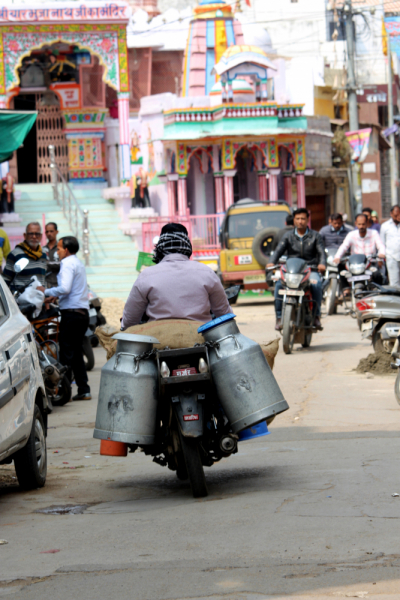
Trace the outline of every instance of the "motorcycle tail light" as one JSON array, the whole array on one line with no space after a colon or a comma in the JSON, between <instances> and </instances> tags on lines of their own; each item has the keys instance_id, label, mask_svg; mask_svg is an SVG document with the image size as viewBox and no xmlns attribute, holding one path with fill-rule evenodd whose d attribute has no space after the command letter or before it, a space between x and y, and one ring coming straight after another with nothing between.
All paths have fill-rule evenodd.
<instances>
[{"instance_id":1,"label":"motorcycle tail light","mask_svg":"<svg viewBox=\"0 0 400 600\"><path fill-rule=\"evenodd\" d=\"M369 300L366 299L356 302L356 308L361 312L368 310L374 309L376 306L376 304L374 300Z\"/></svg>"}]
</instances>

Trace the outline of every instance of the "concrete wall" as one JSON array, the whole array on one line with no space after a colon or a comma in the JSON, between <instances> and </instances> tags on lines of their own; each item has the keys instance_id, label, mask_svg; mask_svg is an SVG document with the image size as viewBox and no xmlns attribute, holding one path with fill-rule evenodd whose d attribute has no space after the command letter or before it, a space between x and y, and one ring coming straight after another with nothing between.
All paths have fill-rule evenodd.
<instances>
[{"instance_id":1,"label":"concrete wall","mask_svg":"<svg viewBox=\"0 0 400 600\"><path fill-rule=\"evenodd\" d=\"M307 117L308 131L310 132L306 137L305 147L306 153L306 168L328 168L332 167L332 137L329 117L313 117ZM311 132L320 132L319 134Z\"/></svg>"}]
</instances>

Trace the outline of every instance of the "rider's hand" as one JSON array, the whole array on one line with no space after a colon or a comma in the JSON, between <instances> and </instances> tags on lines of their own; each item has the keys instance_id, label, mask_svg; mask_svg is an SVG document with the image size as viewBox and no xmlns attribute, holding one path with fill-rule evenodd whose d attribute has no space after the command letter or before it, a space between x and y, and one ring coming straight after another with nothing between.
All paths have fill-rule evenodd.
<instances>
[{"instance_id":1,"label":"rider's hand","mask_svg":"<svg viewBox=\"0 0 400 600\"><path fill-rule=\"evenodd\" d=\"M383 254L378 254L378 258L384 259L385 257L385 255Z\"/></svg>"},{"instance_id":2,"label":"rider's hand","mask_svg":"<svg viewBox=\"0 0 400 600\"><path fill-rule=\"evenodd\" d=\"M324 273L326 269L326 266L323 264L319 264L317 268L319 273Z\"/></svg>"},{"instance_id":3,"label":"rider's hand","mask_svg":"<svg viewBox=\"0 0 400 600\"><path fill-rule=\"evenodd\" d=\"M36 289L44 293L45 292L45 288L42 286L38 286Z\"/></svg>"},{"instance_id":4,"label":"rider's hand","mask_svg":"<svg viewBox=\"0 0 400 600\"><path fill-rule=\"evenodd\" d=\"M339 258L334 258L333 261L335 264L339 264L340 260Z\"/></svg>"}]
</instances>

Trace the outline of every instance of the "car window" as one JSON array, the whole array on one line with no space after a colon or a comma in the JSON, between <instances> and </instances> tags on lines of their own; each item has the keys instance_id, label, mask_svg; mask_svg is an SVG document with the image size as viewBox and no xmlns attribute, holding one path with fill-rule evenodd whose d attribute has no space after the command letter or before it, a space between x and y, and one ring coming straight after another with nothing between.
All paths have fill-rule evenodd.
<instances>
[{"instance_id":1,"label":"car window","mask_svg":"<svg viewBox=\"0 0 400 600\"><path fill-rule=\"evenodd\" d=\"M1 326L3 322L7 320L8 316L8 308L4 294L0 286L0 324Z\"/></svg>"},{"instance_id":2,"label":"car window","mask_svg":"<svg viewBox=\"0 0 400 600\"><path fill-rule=\"evenodd\" d=\"M285 227L285 221L288 213L283 211L265 211L263 212L255 212L240 214L234 214L229 216L228 225L228 233L230 239L243 238L250 238L254 237L263 229L267 227L274 227L281 228Z\"/></svg>"}]
</instances>

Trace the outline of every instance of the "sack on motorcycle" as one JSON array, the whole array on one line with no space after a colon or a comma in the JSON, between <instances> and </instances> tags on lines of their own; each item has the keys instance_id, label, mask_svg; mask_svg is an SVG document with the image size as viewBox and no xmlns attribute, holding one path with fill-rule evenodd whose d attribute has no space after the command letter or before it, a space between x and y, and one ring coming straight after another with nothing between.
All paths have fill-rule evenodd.
<instances>
[{"instance_id":1,"label":"sack on motorcycle","mask_svg":"<svg viewBox=\"0 0 400 600\"><path fill-rule=\"evenodd\" d=\"M176 349L188 347L192 347L197 343L204 343L203 335L197 333L197 329L204 323L188 320L169 319L165 320L152 321L147 323L133 326L127 329L125 333L131 333L150 336L157 338L161 343L154 346L156 348L164 348L167 346L171 349ZM96 328L95 332L99 339L100 343L106 351L108 360L115 354L117 342L111 338L118 331L110 325L105 325ZM275 358L279 348L279 338L269 341L260 344L266 359L271 369L273 369Z\"/></svg>"}]
</instances>

